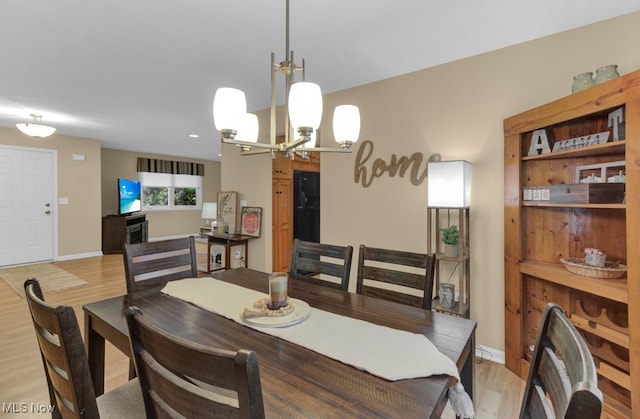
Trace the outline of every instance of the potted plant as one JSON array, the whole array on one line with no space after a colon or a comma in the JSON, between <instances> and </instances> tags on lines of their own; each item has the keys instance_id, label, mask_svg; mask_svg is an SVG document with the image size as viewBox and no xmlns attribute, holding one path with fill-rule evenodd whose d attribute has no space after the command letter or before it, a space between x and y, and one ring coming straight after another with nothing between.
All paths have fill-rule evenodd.
<instances>
[{"instance_id":1,"label":"potted plant","mask_svg":"<svg viewBox=\"0 0 640 419\"><path fill-rule=\"evenodd\" d=\"M458 253L459 233L458 226L454 225L449 227L440 229L441 233L441 240L445 245L445 255L451 257L458 257Z\"/></svg>"}]
</instances>

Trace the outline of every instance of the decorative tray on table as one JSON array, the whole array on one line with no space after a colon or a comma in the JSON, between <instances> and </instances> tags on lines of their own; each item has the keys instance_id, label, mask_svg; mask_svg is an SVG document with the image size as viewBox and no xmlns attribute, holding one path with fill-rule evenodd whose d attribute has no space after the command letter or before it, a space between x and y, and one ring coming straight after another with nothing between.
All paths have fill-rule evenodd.
<instances>
[{"instance_id":1,"label":"decorative tray on table","mask_svg":"<svg viewBox=\"0 0 640 419\"><path fill-rule=\"evenodd\" d=\"M287 327L301 322L307 319L310 314L310 306L305 302L301 300L288 298L288 305L277 310L271 310L268 308L269 298L263 298L244 308L241 314L242 320L249 325L263 327Z\"/></svg>"},{"instance_id":2,"label":"decorative tray on table","mask_svg":"<svg viewBox=\"0 0 640 419\"><path fill-rule=\"evenodd\" d=\"M561 258L560 260L565 266L568 271L581 275L605 279L614 279L621 278L627 270L626 266L618 263L610 262L605 262L605 267L598 267L587 265L584 260L584 258Z\"/></svg>"}]
</instances>

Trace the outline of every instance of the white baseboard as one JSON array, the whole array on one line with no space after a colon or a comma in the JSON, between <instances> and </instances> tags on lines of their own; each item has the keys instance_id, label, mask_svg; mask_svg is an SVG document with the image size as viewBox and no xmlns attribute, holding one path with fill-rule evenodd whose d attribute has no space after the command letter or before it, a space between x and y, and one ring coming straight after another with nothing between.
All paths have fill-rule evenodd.
<instances>
[{"instance_id":1,"label":"white baseboard","mask_svg":"<svg viewBox=\"0 0 640 419\"><path fill-rule=\"evenodd\" d=\"M476 357L482 358L484 360L493 362L504 365L505 363L505 355L504 351L502 351L489 347L477 344L476 347Z\"/></svg>"},{"instance_id":2,"label":"white baseboard","mask_svg":"<svg viewBox=\"0 0 640 419\"><path fill-rule=\"evenodd\" d=\"M103 254L100 250L99 252L93 252L77 254L59 256L54 259L56 261L63 261L70 260L79 259L98 256L103 256Z\"/></svg>"}]
</instances>

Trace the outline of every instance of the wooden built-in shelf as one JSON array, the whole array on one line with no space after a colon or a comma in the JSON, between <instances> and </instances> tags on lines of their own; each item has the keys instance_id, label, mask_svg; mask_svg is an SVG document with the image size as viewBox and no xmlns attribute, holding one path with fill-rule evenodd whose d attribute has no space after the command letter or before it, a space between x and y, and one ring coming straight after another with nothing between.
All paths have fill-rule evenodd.
<instances>
[{"instance_id":1,"label":"wooden built-in shelf","mask_svg":"<svg viewBox=\"0 0 640 419\"><path fill-rule=\"evenodd\" d=\"M567 150L559 151L531 156L523 156L521 161L542 160L564 158L569 158L592 156L599 156L613 154L621 154L625 152L626 142L624 139L619 141L606 143Z\"/></svg>"},{"instance_id":2,"label":"wooden built-in shelf","mask_svg":"<svg viewBox=\"0 0 640 419\"><path fill-rule=\"evenodd\" d=\"M620 203L612 203L590 204L578 204L556 203L551 202L547 201L523 201L522 204L523 207L542 207L565 208L574 208L597 209L619 209L623 210L626 209L626 204Z\"/></svg>"},{"instance_id":3,"label":"wooden built-in shelf","mask_svg":"<svg viewBox=\"0 0 640 419\"><path fill-rule=\"evenodd\" d=\"M540 278L544 280L592 294L601 296L605 298L623 303L628 304L628 292L627 281L625 278L619 279L602 279L575 274L569 271L561 264L527 261L520 263L521 273Z\"/></svg>"}]
</instances>

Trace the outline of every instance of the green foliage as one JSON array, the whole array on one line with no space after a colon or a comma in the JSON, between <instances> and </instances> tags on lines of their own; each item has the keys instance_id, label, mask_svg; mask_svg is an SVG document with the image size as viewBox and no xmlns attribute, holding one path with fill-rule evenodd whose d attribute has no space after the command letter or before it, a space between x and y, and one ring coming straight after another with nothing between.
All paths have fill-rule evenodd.
<instances>
[{"instance_id":1,"label":"green foliage","mask_svg":"<svg viewBox=\"0 0 640 419\"><path fill-rule=\"evenodd\" d=\"M442 234L441 236L441 240L444 244L451 245L457 245L459 241L459 231L457 225L452 226L447 228L440 228Z\"/></svg>"}]
</instances>

